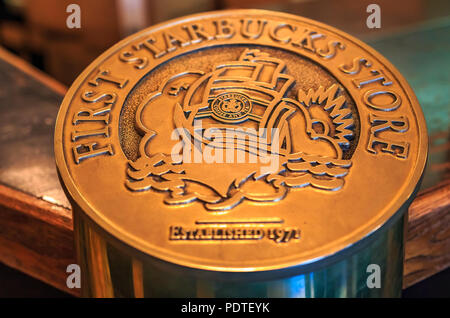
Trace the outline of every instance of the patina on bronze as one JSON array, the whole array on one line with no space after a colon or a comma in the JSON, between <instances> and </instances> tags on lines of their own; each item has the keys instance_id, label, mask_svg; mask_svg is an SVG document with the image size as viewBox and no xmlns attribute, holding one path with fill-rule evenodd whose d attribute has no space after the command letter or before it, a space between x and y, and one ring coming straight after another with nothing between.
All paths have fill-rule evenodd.
<instances>
[{"instance_id":1,"label":"patina on bronze","mask_svg":"<svg viewBox=\"0 0 450 318\"><path fill-rule=\"evenodd\" d=\"M76 80L65 97L58 116L55 137L56 160L61 179L73 206L79 262L82 266L83 292L85 296L270 297L321 297L400 296L402 281L404 228L407 208L415 193L426 162L427 140L425 121L414 93L396 69L378 53L353 37L321 23L292 15L258 10L237 10L206 13L178 19L146 29L118 43L93 62ZM380 287L366 283L373 273L380 274Z\"/></svg>"}]
</instances>

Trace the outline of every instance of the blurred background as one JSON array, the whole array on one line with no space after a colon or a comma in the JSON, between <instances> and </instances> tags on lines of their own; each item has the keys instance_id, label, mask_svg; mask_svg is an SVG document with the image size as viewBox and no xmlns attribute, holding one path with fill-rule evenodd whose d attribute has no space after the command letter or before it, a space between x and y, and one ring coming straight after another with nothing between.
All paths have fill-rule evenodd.
<instances>
[{"instance_id":1,"label":"blurred background","mask_svg":"<svg viewBox=\"0 0 450 318\"><path fill-rule=\"evenodd\" d=\"M0 45L68 87L81 71L85 68L99 55L122 38L154 24L193 13L225 9L254 8L287 12L320 21L342 30L363 40L380 52L398 68L413 88L424 111L430 139L429 158L422 186L422 191L450 179L450 101L448 91L450 80L450 0L260 0L17 0L0 0ZM39 159L38 167L46 177L50 170L54 173L52 142L54 120L64 90L54 97L39 86L35 87L25 78L0 58L0 140L5 145L23 146L24 151L19 153L30 153L24 142L29 135L42 138L41 152L45 154L46 161ZM0 297L67 297L67 294L0 263ZM403 297L450 297L450 268L404 290ZM15 179L24 174L24 167L30 166L26 156L11 161L11 166L7 165L7 151L0 151L0 184L6 183L5 176L13 170ZM69 29L66 25L67 14L66 9L69 4L78 4L81 9L81 28ZM369 29L366 24L368 4L377 3L381 9L381 28ZM30 193L38 197L44 197L36 190L43 181L57 183L56 178L30 180ZM16 121L9 119L24 111L30 116L22 116ZM15 133L24 127L30 128L24 136ZM30 121L36 124L31 128ZM46 126L40 123L45 120Z\"/></svg>"},{"instance_id":2,"label":"blurred background","mask_svg":"<svg viewBox=\"0 0 450 318\"><path fill-rule=\"evenodd\" d=\"M238 8L256 8L288 12L320 21L331 25L367 41L371 39L395 32L429 21L448 16L450 11L450 0L409 0L405 1L369 0L236 0L93 0L0 0L0 44L36 66L64 84L70 85L77 75L97 56L122 38L148 26L170 19L193 13L215 10ZM366 26L367 6L372 3L376 3L381 7L382 27L378 29L370 29ZM81 9L81 29L69 29L66 25L67 14L66 9L70 3L78 4Z\"/></svg>"}]
</instances>

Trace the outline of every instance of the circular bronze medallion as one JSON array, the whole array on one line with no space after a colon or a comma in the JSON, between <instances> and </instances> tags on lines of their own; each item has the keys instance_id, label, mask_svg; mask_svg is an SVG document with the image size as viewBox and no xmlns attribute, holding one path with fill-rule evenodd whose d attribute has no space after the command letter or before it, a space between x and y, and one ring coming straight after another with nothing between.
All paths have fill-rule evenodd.
<instances>
[{"instance_id":1,"label":"circular bronze medallion","mask_svg":"<svg viewBox=\"0 0 450 318\"><path fill-rule=\"evenodd\" d=\"M252 108L250 99L245 95L241 93L235 92L229 93L223 93L218 96L212 101L211 106L212 115L216 120L224 122L237 123L241 122L246 119Z\"/></svg>"},{"instance_id":2,"label":"circular bronze medallion","mask_svg":"<svg viewBox=\"0 0 450 318\"><path fill-rule=\"evenodd\" d=\"M427 154L427 138L424 118L416 98L405 80L393 66L377 52L349 35L321 23L292 15L258 10L238 10L199 14L151 27L121 41L96 59L76 80L65 97L58 116L55 139L56 161L62 181L74 205L106 234L142 253L163 261L191 268L220 272L256 272L283 269L319 261L344 250L383 227L412 196L423 172Z\"/></svg>"}]
</instances>

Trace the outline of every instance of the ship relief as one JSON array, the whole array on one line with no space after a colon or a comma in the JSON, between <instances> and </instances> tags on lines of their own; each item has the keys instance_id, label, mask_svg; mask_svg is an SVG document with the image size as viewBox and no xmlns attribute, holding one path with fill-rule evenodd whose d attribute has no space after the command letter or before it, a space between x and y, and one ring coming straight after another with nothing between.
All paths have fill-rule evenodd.
<instances>
[{"instance_id":1,"label":"ship relief","mask_svg":"<svg viewBox=\"0 0 450 318\"><path fill-rule=\"evenodd\" d=\"M166 79L158 91L151 94L141 102L136 111L135 126L141 137L137 159L128 161L126 187L133 192L155 191L161 194L161 200L170 205L184 205L196 201L201 202L207 211L225 212L247 200L259 202L275 202L283 199L295 188L313 187L321 191L339 191L344 185L346 176L351 169L351 156L345 155L355 137L354 115L348 106L342 88L337 84L292 92L296 80L288 73L286 62L257 49L245 49L237 60L216 65L209 71L189 70Z\"/></svg>"}]
</instances>

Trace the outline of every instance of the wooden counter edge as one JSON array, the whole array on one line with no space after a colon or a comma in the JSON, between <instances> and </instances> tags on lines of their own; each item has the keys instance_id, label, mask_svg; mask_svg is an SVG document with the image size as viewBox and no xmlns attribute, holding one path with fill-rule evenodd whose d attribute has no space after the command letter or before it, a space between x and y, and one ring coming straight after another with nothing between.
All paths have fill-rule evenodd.
<instances>
[{"instance_id":1,"label":"wooden counter edge","mask_svg":"<svg viewBox=\"0 0 450 318\"><path fill-rule=\"evenodd\" d=\"M409 211L408 231L406 237L403 288L406 288L449 267L450 263L450 178L435 186L420 193L415 199L411 205Z\"/></svg>"},{"instance_id":2,"label":"wooden counter edge","mask_svg":"<svg viewBox=\"0 0 450 318\"><path fill-rule=\"evenodd\" d=\"M59 289L79 297L79 290L67 288L66 283L67 274L66 269L68 265L76 263L73 235L72 211L0 184L0 262L12 268L16 269Z\"/></svg>"}]
</instances>

